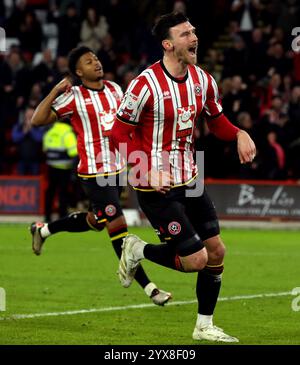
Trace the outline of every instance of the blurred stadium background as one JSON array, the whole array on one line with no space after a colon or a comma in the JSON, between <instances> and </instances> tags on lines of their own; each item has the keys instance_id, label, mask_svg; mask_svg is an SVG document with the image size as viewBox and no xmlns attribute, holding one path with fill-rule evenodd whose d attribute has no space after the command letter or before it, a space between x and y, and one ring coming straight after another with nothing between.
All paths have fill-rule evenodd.
<instances>
[{"instance_id":1,"label":"blurred stadium background","mask_svg":"<svg viewBox=\"0 0 300 365\"><path fill-rule=\"evenodd\" d=\"M30 237L26 229L27 223L37 219L43 220L47 170L42 144L44 129L32 130L26 123L26 113L37 105L56 83L67 74L67 54L75 45L84 44L94 49L103 64L106 78L117 81L125 90L130 81L146 67L161 57L160 48L151 37L151 26L158 15L175 9L185 12L197 29L199 40L199 64L213 75L218 83L225 113L234 124L248 131L257 144L258 153L252 164L241 166L237 157L235 143L225 143L214 138L209 132L204 121L200 120L196 132L196 149L204 151L206 182L224 227L233 228L224 232L229 241L228 272L223 295L235 295L265 293L289 293L297 284L297 261L300 255L298 232L300 224L300 42L294 50L292 44L296 36L291 31L300 25L300 5L298 0L217 0L201 2L194 0L98 0L2 0L0 4L0 26L6 33L6 51L0 53L0 217L1 227L0 286L6 288L7 296L15 299L5 314L47 312L63 310L139 303L145 301L138 289L135 299L128 294L122 294L119 301L112 300L108 292L123 293L112 274L118 262L113 258L105 264L96 262L91 251L99 258L99 238L93 233L81 235L59 235L53 239L53 245L38 264L36 257L30 257ZM277 331L284 333L290 343L300 343L299 334L292 325L285 333L279 325L295 321L290 306L291 297L275 296L277 303L265 301L271 313L290 312L280 318L278 326L270 319L269 326L261 328L261 336L256 336L258 330L250 320L264 317L267 312L255 313L254 304L248 311L250 327L254 332L244 339L244 343L284 343L284 339L276 338ZM35 323L22 322L23 335L16 331L20 323L7 323L7 331L0 335L0 343L55 343L55 329L51 328L52 337L48 337L47 326L55 326L50 318L42 327L42 334L34 333ZM139 211L133 190L127 187L121 197L130 225L143 226L148 225ZM176 284L182 299L193 298L192 294L187 294L185 284L191 280L160 269L154 272L157 281L172 288ZM85 209L88 204L73 172L68 196L68 211ZM61 343L85 343L82 335L76 338L77 326L87 332L93 317L87 317L79 323L71 323L76 329L70 338L67 334L68 321L61 323L61 331L66 331ZM79 262L83 251L88 253L83 267L77 266L81 276L85 267L95 269L84 284L73 271L72 264ZM189 336L176 334L176 306L166 309L175 314L170 343L193 343ZM129 339L118 335L108 329L113 317L107 317L106 331L110 331L107 339L96 343L131 343ZM261 282L279 266L285 274L280 279ZM150 228L134 228L145 238L155 239ZM149 327L150 344L167 336L163 331L157 336ZM232 303L226 302L228 307L223 309L224 321L230 323L230 310ZM239 321L244 319L242 303L236 311ZM148 343L137 335L130 338L135 343ZM53 219L58 216L58 197L53 210ZM124 324L126 316L119 314L114 320ZM248 264L253 268L241 275L237 268L243 270ZM272 231L261 231L267 228L280 229L277 235L272 235ZM238 248L232 246L232 240L243 244ZM250 232L235 230L242 227L251 228ZM239 336L240 327L234 322L234 328ZM45 305L37 304L41 294ZM100 239L109 242L104 232ZM93 344L92 333L86 341ZM82 290L88 297L81 299ZM14 270L14 265L18 265L19 271ZM102 278L109 273L108 280Z\"/></svg>"},{"instance_id":2,"label":"blurred stadium background","mask_svg":"<svg viewBox=\"0 0 300 365\"><path fill-rule=\"evenodd\" d=\"M197 10L197 1L139 1L103 0L99 1L39 0L3 0L0 6L0 25L6 32L6 52L0 55L0 172L0 220L7 213L21 214L26 221L25 212L44 217L44 192L47 185L47 171L42 146L44 129L35 130L27 127L26 116L67 72L67 53L78 44L88 45L96 51L103 64L106 78L115 80L125 89L129 82L146 67L161 57L160 48L151 37L151 27L157 15L176 9L185 12L196 27L200 42L199 53L199 63L215 77L218 83L225 113L233 123L247 130L256 142L258 150L257 157L251 165L241 166L237 158L235 143L229 144L218 140L207 131L205 122L200 121L196 134L196 148L205 152L205 178L210 179L224 179L231 201L216 203L221 205L221 215L228 218L276 218L288 220L300 220L299 190L296 185L300 176L300 53L292 50L292 43L295 37L292 32L300 18L299 2L292 0L250 0L247 8L244 1L217 0L201 3L201 11ZM87 206L74 172L69 190L68 205L70 210L82 209ZM125 208L136 208L135 199L130 189L125 189L123 199ZM243 187L236 181L228 187L228 179L243 180L249 185ZM265 199L272 199L271 212L262 206ZM223 192L223 184L218 188L214 182L213 193ZM242 196L255 198L251 204L244 199L238 200Z\"/></svg>"}]
</instances>

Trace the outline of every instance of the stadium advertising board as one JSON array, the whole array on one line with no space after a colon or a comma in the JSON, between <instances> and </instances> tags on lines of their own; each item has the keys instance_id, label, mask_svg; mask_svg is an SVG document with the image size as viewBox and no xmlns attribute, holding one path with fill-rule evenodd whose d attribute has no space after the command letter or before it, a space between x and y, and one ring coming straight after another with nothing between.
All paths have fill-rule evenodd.
<instances>
[{"instance_id":1,"label":"stadium advertising board","mask_svg":"<svg viewBox=\"0 0 300 365\"><path fill-rule=\"evenodd\" d=\"M28 177L24 178L16 177L4 176L0 176L0 214L40 214L43 210L42 178L38 177Z\"/></svg>"},{"instance_id":2,"label":"stadium advertising board","mask_svg":"<svg viewBox=\"0 0 300 365\"><path fill-rule=\"evenodd\" d=\"M295 183L282 183L255 181L231 181L223 180L221 181L210 181L206 183L207 189L214 202L220 218L225 219L249 219L268 220L276 218L284 220L300 220L300 186Z\"/></svg>"}]
</instances>

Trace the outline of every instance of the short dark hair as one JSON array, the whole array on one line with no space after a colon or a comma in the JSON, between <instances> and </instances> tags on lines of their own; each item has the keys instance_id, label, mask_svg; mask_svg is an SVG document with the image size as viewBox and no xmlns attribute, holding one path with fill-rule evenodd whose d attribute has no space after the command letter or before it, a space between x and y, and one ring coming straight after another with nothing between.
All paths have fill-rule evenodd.
<instances>
[{"instance_id":1,"label":"short dark hair","mask_svg":"<svg viewBox=\"0 0 300 365\"><path fill-rule=\"evenodd\" d=\"M170 38L169 30L170 28L182 23L188 22L189 20L183 13L179 12L173 12L160 16L158 19L152 30L152 34L156 37L159 42L161 42L166 39Z\"/></svg>"},{"instance_id":2,"label":"short dark hair","mask_svg":"<svg viewBox=\"0 0 300 365\"><path fill-rule=\"evenodd\" d=\"M68 66L69 70L73 76L78 77L76 74L76 67L77 63L81 56L85 54L90 52L94 53L91 49L85 46L81 46L71 50L68 56Z\"/></svg>"}]
</instances>

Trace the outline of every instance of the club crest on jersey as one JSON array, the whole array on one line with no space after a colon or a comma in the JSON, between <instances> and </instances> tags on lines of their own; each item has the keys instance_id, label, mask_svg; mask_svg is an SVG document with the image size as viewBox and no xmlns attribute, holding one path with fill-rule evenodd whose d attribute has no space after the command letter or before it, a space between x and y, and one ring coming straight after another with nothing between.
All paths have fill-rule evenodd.
<instances>
[{"instance_id":1,"label":"club crest on jersey","mask_svg":"<svg viewBox=\"0 0 300 365\"><path fill-rule=\"evenodd\" d=\"M181 227L180 223L176 222L177 221L172 221L168 226L168 230L171 235L178 235L181 231Z\"/></svg>"},{"instance_id":2,"label":"club crest on jersey","mask_svg":"<svg viewBox=\"0 0 300 365\"><path fill-rule=\"evenodd\" d=\"M200 96L202 92L202 87L201 89L200 83L199 85L198 83L194 85L194 89L196 96Z\"/></svg>"},{"instance_id":3,"label":"club crest on jersey","mask_svg":"<svg viewBox=\"0 0 300 365\"><path fill-rule=\"evenodd\" d=\"M117 211L115 206L111 204L109 205L107 205L105 209L105 212L107 216L114 216L116 214L116 210Z\"/></svg>"}]
</instances>

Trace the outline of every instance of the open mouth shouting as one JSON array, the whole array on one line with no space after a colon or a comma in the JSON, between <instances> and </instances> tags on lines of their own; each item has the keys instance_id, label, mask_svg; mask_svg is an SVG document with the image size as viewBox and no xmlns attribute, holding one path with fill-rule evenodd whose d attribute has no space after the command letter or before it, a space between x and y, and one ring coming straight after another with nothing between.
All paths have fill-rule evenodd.
<instances>
[{"instance_id":1,"label":"open mouth shouting","mask_svg":"<svg viewBox=\"0 0 300 365\"><path fill-rule=\"evenodd\" d=\"M190 56L195 57L197 54L197 45L193 46L192 46L188 48L188 52Z\"/></svg>"}]
</instances>

